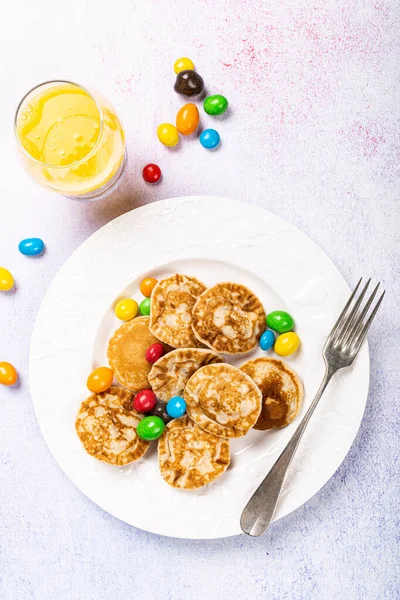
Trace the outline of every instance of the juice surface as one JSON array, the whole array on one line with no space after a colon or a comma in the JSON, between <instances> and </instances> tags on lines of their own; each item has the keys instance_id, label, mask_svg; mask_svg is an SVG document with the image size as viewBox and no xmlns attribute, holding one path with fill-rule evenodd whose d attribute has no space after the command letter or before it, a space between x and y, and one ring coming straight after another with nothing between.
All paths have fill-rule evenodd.
<instances>
[{"instance_id":1,"label":"juice surface","mask_svg":"<svg viewBox=\"0 0 400 600\"><path fill-rule=\"evenodd\" d=\"M43 184L68 194L75 195L84 194L100 188L115 175L122 162L124 155L124 137L121 125L113 110L101 96L100 109L93 97L83 89L71 84L59 84L40 91L22 106L17 121L17 132L21 143L29 155L41 164L30 166L31 174Z\"/></svg>"}]
</instances>

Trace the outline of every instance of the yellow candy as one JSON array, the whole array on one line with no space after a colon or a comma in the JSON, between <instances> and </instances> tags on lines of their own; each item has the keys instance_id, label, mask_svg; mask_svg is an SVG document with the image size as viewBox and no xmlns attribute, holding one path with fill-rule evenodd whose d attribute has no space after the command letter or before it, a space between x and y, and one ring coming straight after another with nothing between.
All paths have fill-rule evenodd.
<instances>
[{"instance_id":1,"label":"yellow candy","mask_svg":"<svg viewBox=\"0 0 400 600\"><path fill-rule=\"evenodd\" d=\"M134 299L128 298L124 298L119 301L115 307L115 313L118 319L123 321L127 321L133 319L137 315L139 308L138 303Z\"/></svg>"},{"instance_id":2,"label":"yellow candy","mask_svg":"<svg viewBox=\"0 0 400 600\"><path fill-rule=\"evenodd\" d=\"M182 58L177 59L175 63L174 64L174 70L176 74L180 73L181 71L188 70L194 70L194 64L190 59L186 57L182 57Z\"/></svg>"},{"instance_id":3,"label":"yellow candy","mask_svg":"<svg viewBox=\"0 0 400 600\"><path fill-rule=\"evenodd\" d=\"M157 134L158 138L165 146L172 147L177 145L179 141L179 134L177 128L173 125L168 123L164 123L159 126L157 130Z\"/></svg>"},{"instance_id":4,"label":"yellow candy","mask_svg":"<svg viewBox=\"0 0 400 600\"><path fill-rule=\"evenodd\" d=\"M294 353L298 348L300 344L300 340L297 334L293 332L289 332L281 334L277 339L274 346L274 350L277 355L284 357L288 356Z\"/></svg>"},{"instance_id":5,"label":"yellow candy","mask_svg":"<svg viewBox=\"0 0 400 600\"><path fill-rule=\"evenodd\" d=\"M14 279L11 273L6 269L2 267L0 267L0 290L5 291L11 290L14 285Z\"/></svg>"}]
</instances>

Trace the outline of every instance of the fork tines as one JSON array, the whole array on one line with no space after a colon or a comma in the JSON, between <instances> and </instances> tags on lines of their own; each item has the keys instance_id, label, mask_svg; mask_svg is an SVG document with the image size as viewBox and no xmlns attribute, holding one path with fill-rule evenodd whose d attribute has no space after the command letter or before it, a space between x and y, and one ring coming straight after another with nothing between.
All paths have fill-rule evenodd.
<instances>
[{"instance_id":1,"label":"fork tines","mask_svg":"<svg viewBox=\"0 0 400 600\"><path fill-rule=\"evenodd\" d=\"M385 294L385 290L380 296L373 308L371 308L376 295L380 286L379 282L363 306L362 304L371 281L371 279L368 280L358 295L357 294L362 282L361 278L334 326L332 331L328 339L336 347L340 347L345 351L355 355L359 350L368 332L370 326L377 312Z\"/></svg>"}]
</instances>

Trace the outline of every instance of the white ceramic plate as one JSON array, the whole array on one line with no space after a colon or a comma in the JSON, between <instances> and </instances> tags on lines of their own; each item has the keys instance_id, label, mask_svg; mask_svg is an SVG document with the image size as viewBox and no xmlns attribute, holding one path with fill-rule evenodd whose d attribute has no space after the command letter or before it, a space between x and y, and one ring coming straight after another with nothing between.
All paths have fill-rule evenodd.
<instances>
[{"instance_id":1,"label":"white ceramic plate","mask_svg":"<svg viewBox=\"0 0 400 600\"><path fill-rule=\"evenodd\" d=\"M247 285L261 298L266 310L287 309L295 318L297 331L302 341L301 351L288 361L298 372L304 382L306 394L302 414L310 403L323 375L324 368L321 352L324 341L349 294L349 289L338 270L322 250L305 235L277 216L254 206L215 197L184 197L161 201L124 214L99 230L75 251L56 276L45 297L35 325L30 354L30 384L35 411L46 442L59 465L80 490L105 510L127 523L154 533L185 538L218 538L240 533L239 517L242 509L291 436L299 420L287 428L268 432L251 431L244 437L231 442L232 463L227 473L208 486L195 492L180 491L169 487L159 475L155 445L142 460L122 468L107 465L86 454L75 432L75 416L82 400L87 396L86 378L94 367L106 364L107 339L119 324L112 307L120 296L131 295L140 298L139 284L144 275L158 278L178 271L197 276L207 284L230 279ZM346 456L359 428L367 397L369 374L368 348L365 344L352 369L341 373L332 381L305 434L288 476L275 518L282 518L311 498L329 479ZM253 355L264 354L259 349L232 362L239 365Z\"/></svg>"}]
</instances>

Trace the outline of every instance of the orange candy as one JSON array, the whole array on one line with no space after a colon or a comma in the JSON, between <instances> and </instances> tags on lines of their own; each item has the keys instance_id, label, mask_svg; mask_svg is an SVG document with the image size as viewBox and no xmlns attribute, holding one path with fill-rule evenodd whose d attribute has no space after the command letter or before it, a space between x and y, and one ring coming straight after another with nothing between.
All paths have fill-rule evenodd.
<instances>
[{"instance_id":1,"label":"orange candy","mask_svg":"<svg viewBox=\"0 0 400 600\"><path fill-rule=\"evenodd\" d=\"M106 367L98 367L90 374L87 380L87 386L90 391L94 393L100 393L105 391L112 385L113 379L113 372L110 368Z\"/></svg>"},{"instance_id":2,"label":"orange candy","mask_svg":"<svg viewBox=\"0 0 400 600\"><path fill-rule=\"evenodd\" d=\"M8 362L0 362L0 384L7 385L5 386L10 386L14 385L17 381L18 377L17 372L13 365Z\"/></svg>"},{"instance_id":3,"label":"orange candy","mask_svg":"<svg viewBox=\"0 0 400 600\"><path fill-rule=\"evenodd\" d=\"M154 278L149 277L144 279L143 279L140 284L140 290L144 297L150 298L152 292L158 281Z\"/></svg>"},{"instance_id":4,"label":"orange candy","mask_svg":"<svg viewBox=\"0 0 400 600\"><path fill-rule=\"evenodd\" d=\"M185 104L178 112L176 119L176 126L178 130L181 134L186 136L193 134L196 130L199 124L199 113L198 109L196 105L192 103Z\"/></svg>"}]
</instances>

